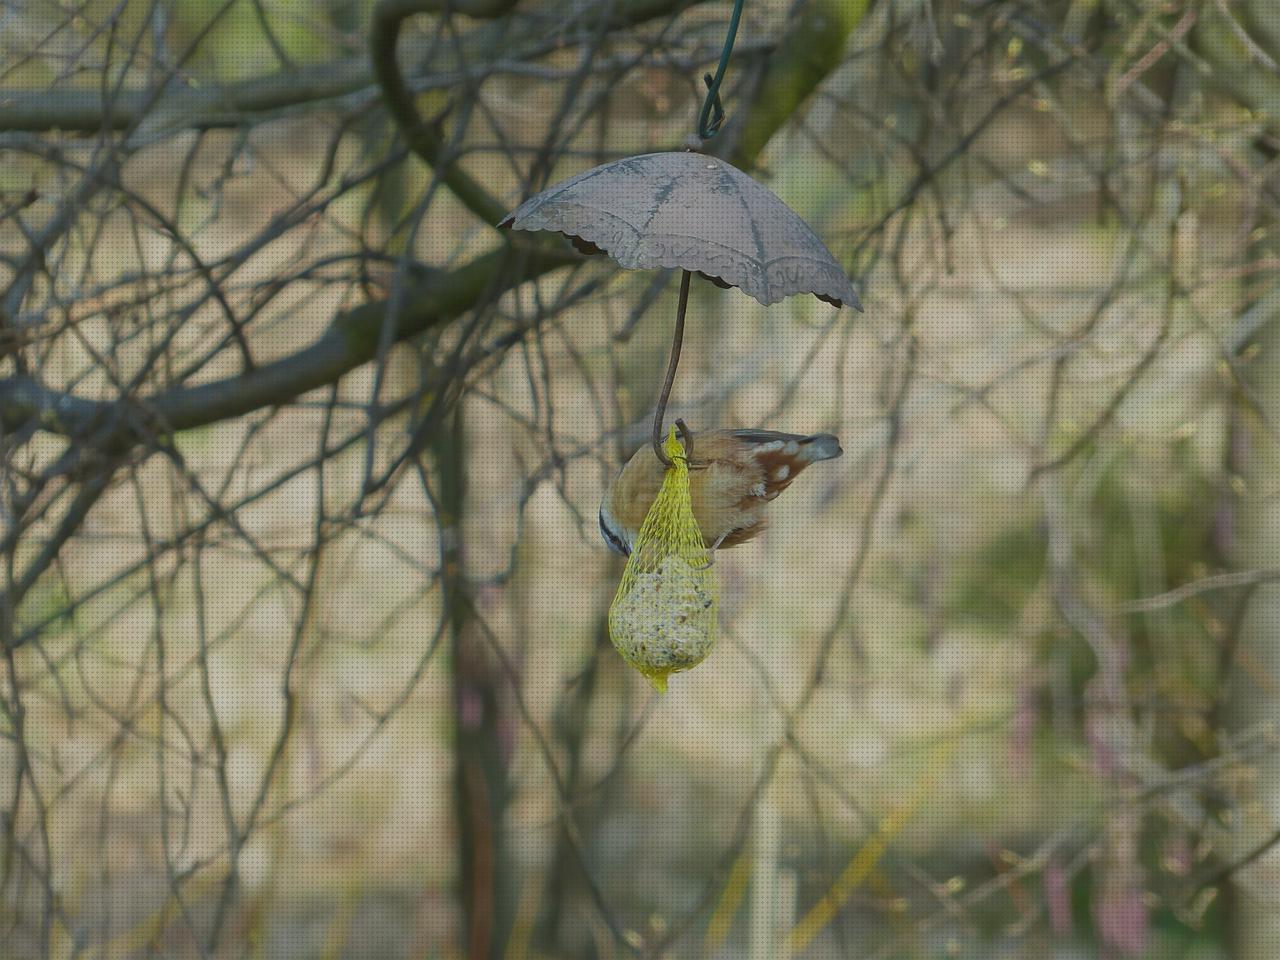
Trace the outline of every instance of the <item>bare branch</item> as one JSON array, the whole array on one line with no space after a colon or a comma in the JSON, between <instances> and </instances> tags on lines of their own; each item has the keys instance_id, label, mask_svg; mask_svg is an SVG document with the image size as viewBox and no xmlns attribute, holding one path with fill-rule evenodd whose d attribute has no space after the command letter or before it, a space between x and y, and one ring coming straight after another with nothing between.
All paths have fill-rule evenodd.
<instances>
[{"instance_id":1,"label":"bare branch","mask_svg":"<svg viewBox=\"0 0 1280 960\"><path fill-rule=\"evenodd\" d=\"M310 390L330 384L375 356L386 310L385 301L360 306L336 318L331 329L316 342L287 357L238 375L206 384L176 387L147 397L122 399L133 408L124 420L116 401L95 401L52 390L28 375L0 379L0 417L10 431L33 427L92 442L103 448L141 441L155 432L150 423L165 431L179 431L202 426L287 402ZM459 269L437 273L409 292L396 315L396 343L448 322L472 308L499 277L499 292L580 258L566 247L542 246L523 249L513 256L507 248L481 257ZM522 271L517 275L511 271L517 264Z\"/></svg>"}]
</instances>

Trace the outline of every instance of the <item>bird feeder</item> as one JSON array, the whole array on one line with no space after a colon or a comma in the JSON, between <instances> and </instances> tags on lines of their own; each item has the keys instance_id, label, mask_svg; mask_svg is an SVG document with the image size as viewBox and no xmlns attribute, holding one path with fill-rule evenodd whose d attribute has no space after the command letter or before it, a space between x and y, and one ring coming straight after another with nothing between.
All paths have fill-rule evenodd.
<instances>
[{"instance_id":1,"label":"bird feeder","mask_svg":"<svg viewBox=\"0 0 1280 960\"><path fill-rule=\"evenodd\" d=\"M690 437L681 445L672 429L663 443L664 413L678 367L692 274L724 288L736 287L765 306L805 292L836 306L862 307L847 275L812 229L771 191L723 159L688 150L641 155L598 166L531 196L498 225L506 229L559 232L585 255L606 255L627 269L680 268L682 275L671 355L654 416L651 439L655 454L667 467L666 479L642 526L610 611L610 637L623 656L663 692L668 674L698 664L711 649L715 628L715 582L708 569L710 561L689 502ZM708 95L698 122L703 139L714 134L724 116L717 96L743 4L737 0L716 77L707 76Z\"/></svg>"}]
</instances>

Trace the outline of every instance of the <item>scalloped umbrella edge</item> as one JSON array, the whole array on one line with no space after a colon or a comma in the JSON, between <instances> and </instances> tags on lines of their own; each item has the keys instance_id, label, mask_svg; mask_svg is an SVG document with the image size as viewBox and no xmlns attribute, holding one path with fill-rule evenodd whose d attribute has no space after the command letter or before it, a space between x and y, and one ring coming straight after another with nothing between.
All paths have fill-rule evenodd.
<instances>
[{"instance_id":1,"label":"scalloped umbrella edge","mask_svg":"<svg viewBox=\"0 0 1280 960\"><path fill-rule=\"evenodd\" d=\"M502 229L560 232L584 255L605 254L627 269L684 269L722 287L736 287L766 306L792 295L809 293L830 304L863 310L856 291L829 250L801 218L767 188L719 157L689 152L663 152L627 158L590 169L530 197L497 225Z\"/></svg>"}]
</instances>

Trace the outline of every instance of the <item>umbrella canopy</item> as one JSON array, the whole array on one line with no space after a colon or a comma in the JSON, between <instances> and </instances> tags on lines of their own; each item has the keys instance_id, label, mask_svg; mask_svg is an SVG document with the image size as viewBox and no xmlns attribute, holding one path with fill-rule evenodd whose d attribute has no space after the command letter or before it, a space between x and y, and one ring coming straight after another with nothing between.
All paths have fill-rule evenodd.
<instances>
[{"instance_id":1,"label":"umbrella canopy","mask_svg":"<svg viewBox=\"0 0 1280 960\"><path fill-rule=\"evenodd\" d=\"M766 306L793 294L810 293L838 307L848 304L861 311L860 301L841 267L814 232L775 194L732 165L713 156L689 152L663 152L628 158L597 167L535 194L498 225L505 228L562 232L584 253L605 253L628 269L678 268L699 274L721 286L735 286Z\"/></svg>"}]
</instances>

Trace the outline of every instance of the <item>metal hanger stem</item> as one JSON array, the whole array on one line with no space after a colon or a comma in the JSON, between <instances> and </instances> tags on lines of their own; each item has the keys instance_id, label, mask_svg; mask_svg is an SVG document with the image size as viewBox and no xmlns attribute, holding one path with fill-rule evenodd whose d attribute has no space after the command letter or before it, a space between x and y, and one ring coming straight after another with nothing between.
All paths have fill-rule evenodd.
<instances>
[{"instance_id":1,"label":"metal hanger stem","mask_svg":"<svg viewBox=\"0 0 1280 960\"><path fill-rule=\"evenodd\" d=\"M726 38L714 78L709 74L704 75L704 81L708 89L698 120L698 136L704 140L710 139L717 133L724 119L724 113L719 94L720 87L730 58L743 8L744 0L735 0Z\"/></svg>"},{"instance_id":2,"label":"metal hanger stem","mask_svg":"<svg viewBox=\"0 0 1280 960\"><path fill-rule=\"evenodd\" d=\"M666 408L673 385L681 353L691 277L691 272L683 271L679 297L679 302L669 362L664 383L661 390L653 422L652 443L655 454L665 467L671 463L663 448L663 425Z\"/></svg>"}]
</instances>

